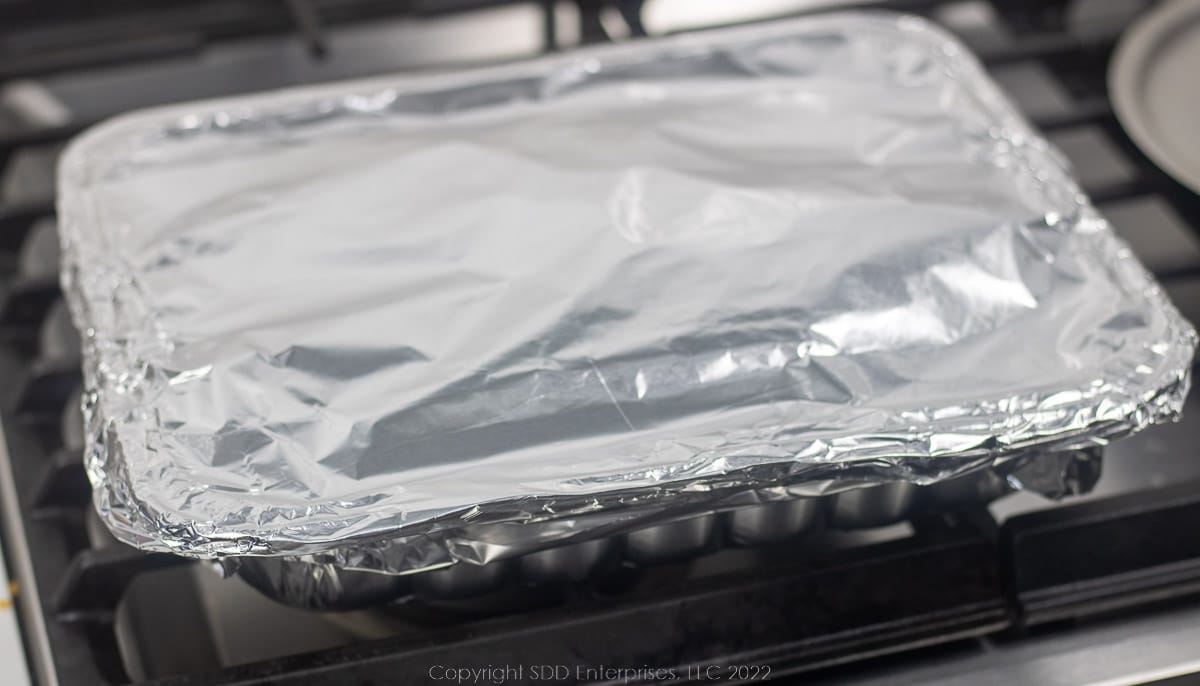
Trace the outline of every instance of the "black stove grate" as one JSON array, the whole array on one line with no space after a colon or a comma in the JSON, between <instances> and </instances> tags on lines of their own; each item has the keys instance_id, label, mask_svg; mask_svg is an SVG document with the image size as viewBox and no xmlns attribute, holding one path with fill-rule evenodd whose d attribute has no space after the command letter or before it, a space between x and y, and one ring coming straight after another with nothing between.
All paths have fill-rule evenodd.
<instances>
[{"instance_id":1,"label":"black stove grate","mask_svg":"<svg viewBox=\"0 0 1200 686\"><path fill-rule=\"evenodd\" d=\"M1200 526L1200 482L1018 516L999 527L983 507L916 517L910 537L802 557L783 545L770 565L702 579L673 578L670 564L658 572L667 582L646 590L602 595L569 593L554 607L496 617L449 622L418 637L389 638L249 665L167 676L156 684L392 683L424 680L432 663L464 666L600 664L620 668L673 668L678 680L757 680L768 667L774 677L918 647L1200 593L1200 543L1188 534ZM79 384L78 352L44 343L63 323L54 274L30 273L20 261L54 212L53 191L0 202L0 413L8 456L0 455L0 500L6 556L19 583L20 617L38 683L89 684L129 682L113 628L118 604L133 580L164 567L197 563L163 554L144 554L123 545L90 548L86 516L90 492L74 440L60 435L60 417ZM107 65L190 56L225 39L299 31L315 60L327 52L326 26L393 15L424 16L506 4L498 0L288 0L284 2L129 2L101 13L99 3L21 1L0 7L0 83ZM1119 179L1084 183L1099 206L1148 198L1165 203L1193 232L1200 233L1200 199L1152 165L1123 133L1107 99L1104 75L1120 28L1078 36L1067 30L1068 1L995 1L1013 40L980 52L990 69L1032 62L1043 66L1070 92L1070 108L1029 117L1049 135L1096 129L1131 163L1132 172ZM94 121L0 129L0 172L30 150L60 145ZM1200 250L1193 256L1150 265L1194 322L1200 317ZM639 1L578 0L581 40L606 40L602 11L616 8L633 36L643 35ZM864 4L938 17L951 0L893 0ZM542 2L544 51L557 49L559 32L553 2ZM759 664L759 671L711 673L708 665ZM585 672L569 676L602 681L603 673ZM649 682L654 671L631 674Z\"/></svg>"}]
</instances>

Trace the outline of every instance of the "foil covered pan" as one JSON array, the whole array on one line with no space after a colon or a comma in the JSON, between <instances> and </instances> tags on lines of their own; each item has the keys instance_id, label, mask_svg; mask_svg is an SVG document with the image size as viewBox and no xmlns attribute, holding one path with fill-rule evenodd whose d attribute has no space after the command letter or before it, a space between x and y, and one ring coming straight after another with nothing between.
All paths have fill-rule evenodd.
<instances>
[{"instance_id":1,"label":"foil covered pan","mask_svg":"<svg viewBox=\"0 0 1200 686\"><path fill-rule=\"evenodd\" d=\"M1027 125L959 42L922 20L887 14L841 14L612 46L473 71L350 82L169 107L125 115L88 131L70 145L59 168L63 285L83 340L87 466L98 510L117 538L140 547L199 557L278 556L328 568L400 573L509 558L715 512L893 482L931 484L1024 457L1087 449L1179 414L1196 335L1081 192L1062 157Z\"/></svg>"}]
</instances>

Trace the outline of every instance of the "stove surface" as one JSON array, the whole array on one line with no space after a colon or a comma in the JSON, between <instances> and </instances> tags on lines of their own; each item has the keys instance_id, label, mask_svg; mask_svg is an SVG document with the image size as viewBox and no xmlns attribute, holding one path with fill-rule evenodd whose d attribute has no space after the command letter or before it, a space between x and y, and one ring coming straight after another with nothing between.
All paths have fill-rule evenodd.
<instances>
[{"instance_id":1,"label":"stove surface","mask_svg":"<svg viewBox=\"0 0 1200 686\"><path fill-rule=\"evenodd\" d=\"M7 683L17 686L28 686L31 682L26 664L23 646L14 605L17 588L7 575L7 566L2 554L0 552L0 665L4 665Z\"/></svg>"},{"instance_id":2,"label":"stove surface","mask_svg":"<svg viewBox=\"0 0 1200 686\"><path fill-rule=\"evenodd\" d=\"M621 41L638 31L620 12L634 3L555 2L518 4L460 1L454 12L427 0L423 17L380 13L369 21L338 21L316 29L292 15L256 15L234 2L213 2L203 20L221 35L212 39L177 16L154 41L127 42L123 51L64 56L81 28L0 29L0 308L0 406L0 503L7 571L23 582L15 597L25 649L0 591L0 665L20 665L25 652L35 683L83 684L163 679L176 683L263 683L268 681L344 683L373 675L364 664L391 665L392 674L441 645L463 651L502 650L507 636L566 636L592 613L571 590L549 599L508 592L427 606L411 602L351 613L319 613L287 607L266 598L239 578L221 579L211 567L133 552L112 540L86 505L86 484L80 484L78 413L63 415L78 380L78 338L57 303L53 165L68 136L95 120L137 107L341 78L518 58L607 36ZM1013 2L901 0L868 4L921 12L959 32L1028 115L1074 163L1085 188L1191 321L1200 323L1200 202L1153 168L1121 132L1105 99L1104 68L1122 29L1152 1ZM1019 627L1023 599L1009 597L1000 578L987 578L954 602L973 603L978 614L956 634L912 633L843 653L856 658L937 643L913 653L829 667L841 659L814 649L812 683L992 683L1103 684L1138 683L1199 671L1200 613L1195 590L1169 595L1167 605ZM828 568L792 570L798 553L786 546L765 550L733 547L646 569L606 598L605 612L626 613L625 634L687 611L737 610L739 603L694 605L695 596L719 596L728 580L740 576L764 599L795 585L793 578L847 580L902 569L976 564L1004 538L1004 523L1060 505L1022 492L991 504L992 524L974 525L982 513L965 511L949 524L917 520L842 536L830 546L882 552L836 558ZM1158 427L1107 448L1095 490L1063 501L1061 508L1184 483L1200 484L1200 397L1194 392L1180 424ZM757 0L734 4L715 0L662 0L646 4L640 26L653 33L786 15L840 3L817 0ZM907 621L930 609L890 598ZM286 4L320 8L339 18L336 1ZM100 21L93 35L120 30ZM317 659L287 657L324 650Z\"/></svg>"}]
</instances>

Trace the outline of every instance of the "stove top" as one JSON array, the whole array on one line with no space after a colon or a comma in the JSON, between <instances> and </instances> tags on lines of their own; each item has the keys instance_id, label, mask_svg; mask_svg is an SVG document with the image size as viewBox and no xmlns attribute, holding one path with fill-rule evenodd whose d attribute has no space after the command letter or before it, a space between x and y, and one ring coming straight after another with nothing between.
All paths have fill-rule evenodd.
<instances>
[{"instance_id":1,"label":"stove top","mask_svg":"<svg viewBox=\"0 0 1200 686\"><path fill-rule=\"evenodd\" d=\"M497 0L326 0L88 3L0 0L0 216L0 450L0 541L11 586L0 594L0 657L6 666L27 663L30 682L42 684L403 683L447 675L513 683L537 679L637 683L659 680L747 682L801 672L820 683L1137 683L1200 670L1192 650L1200 635L1200 459L1200 398L1190 403L1182 423L1153 429L1072 464L1083 482L1099 478L1093 490L1055 503L1025 492L984 504L967 499L937 511L905 505L896 524L881 516L850 531L828 531L757 548L719 543L712 535L685 555L615 561L603 583L532 588L518 581L520 570L494 568L473 578L428 577L403 601L356 612L315 612L276 604L240 578L223 579L206 563L136 551L112 539L92 511L79 455L83 440L78 412L79 344L58 294L53 167L66 140L90 123L132 108L332 79L516 58L596 42L862 5L922 13L960 33L1029 116L1075 163L1084 187L1193 322L1200 322L1200 200L1154 167L1120 129L1105 93L1106 64L1123 29L1154 2L1098 0L896 0L862 3L803 0L682 0L507 3ZM658 532L674 545L704 524ZM664 542L647 540L645 549L663 551Z\"/></svg>"}]
</instances>

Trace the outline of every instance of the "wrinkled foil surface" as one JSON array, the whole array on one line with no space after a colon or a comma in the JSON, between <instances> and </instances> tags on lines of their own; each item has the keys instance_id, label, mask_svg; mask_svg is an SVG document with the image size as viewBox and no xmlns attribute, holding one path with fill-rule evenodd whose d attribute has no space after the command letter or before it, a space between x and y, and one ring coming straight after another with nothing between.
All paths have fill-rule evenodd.
<instances>
[{"instance_id":1,"label":"wrinkled foil surface","mask_svg":"<svg viewBox=\"0 0 1200 686\"><path fill-rule=\"evenodd\" d=\"M342 568L401 573L463 561L479 563L686 514L898 480L925 484L1039 455L1089 448L1178 415L1187 387L1196 334L1077 187L1063 158L1025 123L960 43L922 20L886 14L840 14L606 47L468 72L341 83L138 112L101 124L72 143L59 169L64 289L85 342L86 460L98 510L118 538L143 548L194 556L284 556Z\"/></svg>"}]
</instances>

